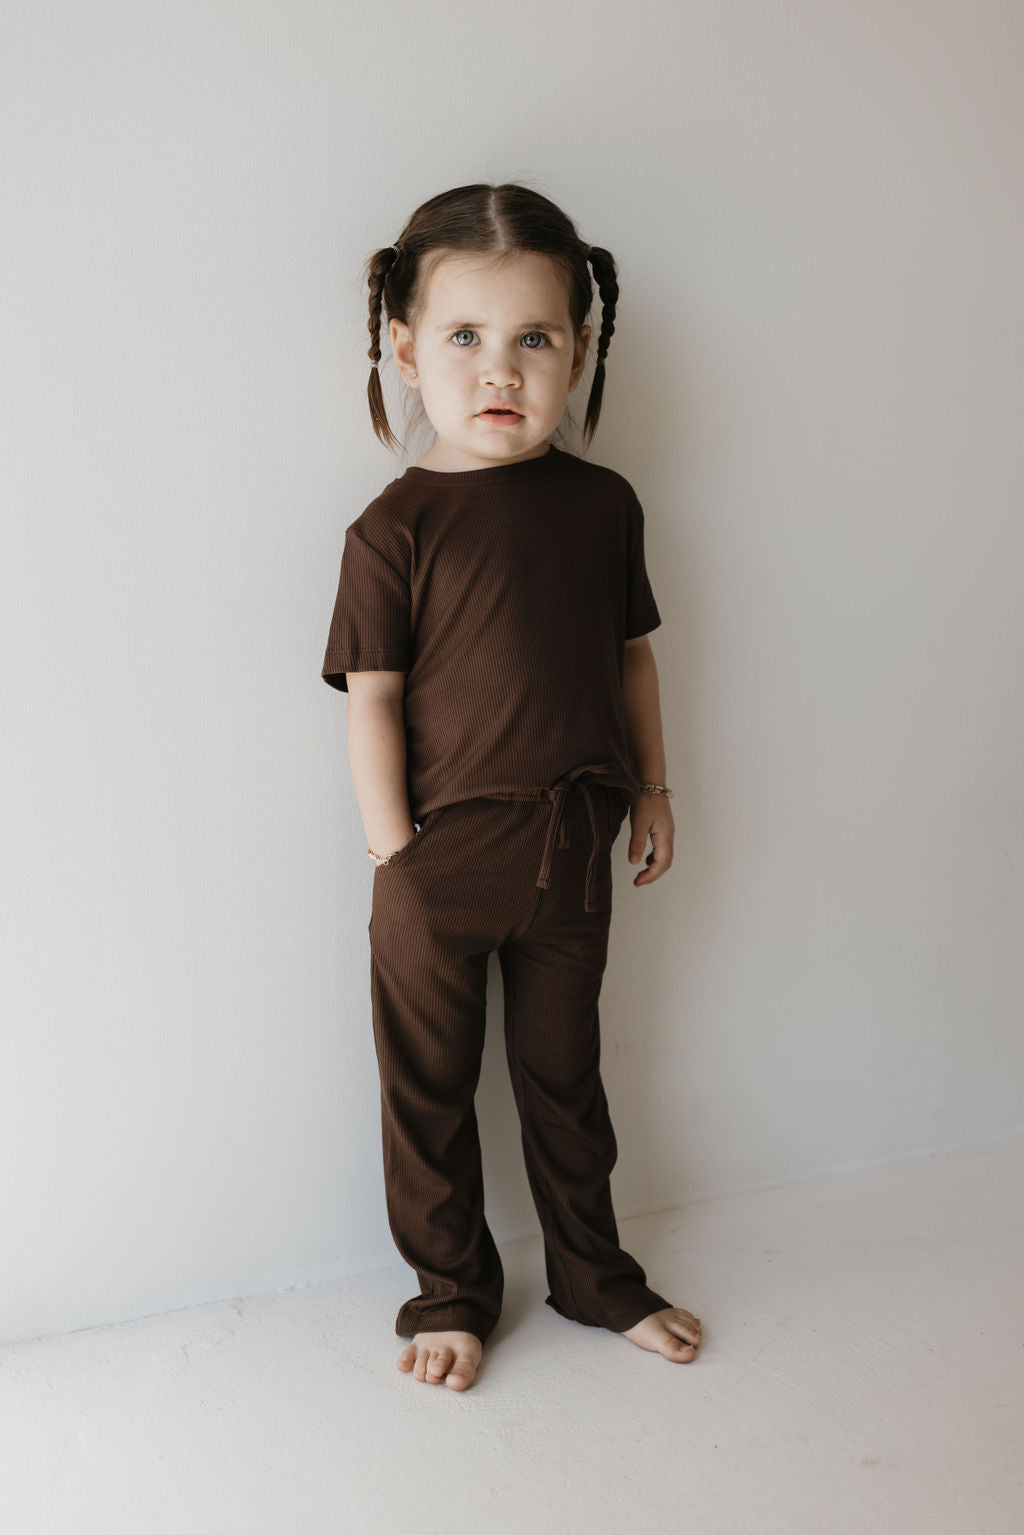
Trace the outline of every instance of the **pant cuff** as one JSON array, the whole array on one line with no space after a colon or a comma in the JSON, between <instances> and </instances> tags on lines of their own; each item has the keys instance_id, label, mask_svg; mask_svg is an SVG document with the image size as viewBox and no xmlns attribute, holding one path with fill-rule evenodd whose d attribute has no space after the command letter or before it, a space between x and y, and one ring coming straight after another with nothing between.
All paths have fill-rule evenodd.
<instances>
[{"instance_id":1,"label":"pant cuff","mask_svg":"<svg viewBox=\"0 0 1024 1535\"><path fill-rule=\"evenodd\" d=\"M395 1330L397 1335L410 1338L418 1333L432 1331L467 1331L473 1333L483 1344L496 1326L498 1319L470 1303L455 1303L418 1310L414 1308L414 1303L405 1303L397 1315Z\"/></svg>"},{"instance_id":2,"label":"pant cuff","mask_svg":"<svg viewBox=\"0 0 1024 1535\"><path fill-rule=\"evenodd\" d=\"M652 1290L646 1289L638 1293L634 1291L618 1300L609 1300L602 1309L602 1320L582 1316L563 1308L550 1293L544 1302L562 1316L586 1326L599 1326L617 1332L625 1332L649 1315L659 1310L670 1308L674 1304Z\"/></svg>"}]
</instances>

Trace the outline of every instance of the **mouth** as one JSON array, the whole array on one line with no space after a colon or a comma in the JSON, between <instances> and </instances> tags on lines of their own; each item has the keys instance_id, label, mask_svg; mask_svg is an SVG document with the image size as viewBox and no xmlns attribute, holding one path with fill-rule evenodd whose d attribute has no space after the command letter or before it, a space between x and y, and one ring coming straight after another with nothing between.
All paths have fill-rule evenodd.
<instances>
[{"instance_id":1,"label":"mouth","mask_svg":"<svg viewBox=\"0 0 1024 1535\"><path fill-rule=\"evenodd\" d=\"M511 408L492 407L478 413L477 419L496 424L513 424L522 419L522 414Z\"/></svg>"}]
</instances>

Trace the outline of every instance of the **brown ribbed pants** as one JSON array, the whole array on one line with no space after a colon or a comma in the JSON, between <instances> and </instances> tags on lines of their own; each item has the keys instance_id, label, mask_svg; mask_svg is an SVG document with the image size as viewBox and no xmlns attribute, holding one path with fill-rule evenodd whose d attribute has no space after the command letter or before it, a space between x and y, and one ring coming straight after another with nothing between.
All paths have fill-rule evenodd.
<instances>
[{"instance_id":1,"label":"brown ribbed pants","mask_svg":"<svg viewBox=\"0 0 1024 1535\"><path fill-rule=\"evenodd\" d=\"M628 793L588 777L604 768L576 768L552 786L507 798L473 798L428 811L410 842L374 873L370 934L373 1025L380 1074L384 1173L389 1224L398 1250L415 1272L422 1292L402 1305L395 1320L398 1335L458 1328L485 1340L501 1316L504 1278L500 1257L485 1218L481 1157L474 1103L484 1045L487 956L496 949L503 977L506 1053L521 1126L525 1166L543 1233L549 1294L545 1302L569 1319L622 1332L670 1302L648 1287L643 1269L619 1244L609 1182L618 1151L601 1077L598 999L606 963L611 909L611 848L629 808Z\"/></svg>"}]
</instances>

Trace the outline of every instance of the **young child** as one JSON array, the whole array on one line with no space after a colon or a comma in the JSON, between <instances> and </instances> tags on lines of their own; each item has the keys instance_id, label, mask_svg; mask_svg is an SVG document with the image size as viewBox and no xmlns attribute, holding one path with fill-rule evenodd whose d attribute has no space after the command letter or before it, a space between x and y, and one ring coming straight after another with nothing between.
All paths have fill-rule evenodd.
<instances>
[{"instance_id":1,"label":"young child","mask_svg":"<svg viewBox=\"0 0 1024 1535\"><path fill-rule=\"evenodd\" d=\"M497 951L503 979L505 1044L529 1182L542 1228L551 1307L565 1318L615 1331L672 1361L691 1361L701 1340L701 1320L648 1288L643 1268L620 1247L608 1180L618 1153L601 1076L598 1000L607 953L611 903L611 848L628 811L632 864L653 844L636 886L654 882L672 865L673 823L667 800L657 673L647 634L661 622L645 568L642 507L626 479L550 443L585 367L593 273L604 307L584 431L588 446L598 420L618 290L613 255L582 243L571 220L550 200L521 185L475 185L446 191L415 210L397 243L369 260L370 417L384 445L394 444L377 372L383 309L400 378L419 393L436 438L424 457L391 482L347 529L322 678L347 694L350 768L375 867L370 928L372 1022L380 1074L385 1188L390 1229L421 1290L398 1310L396 1334L412 1338L397 1363L418 1380L469 1388L502 1307L503 1269L486 1217L474 1101L484 1042L487 956Z\"/></svg>"}]
</instances>

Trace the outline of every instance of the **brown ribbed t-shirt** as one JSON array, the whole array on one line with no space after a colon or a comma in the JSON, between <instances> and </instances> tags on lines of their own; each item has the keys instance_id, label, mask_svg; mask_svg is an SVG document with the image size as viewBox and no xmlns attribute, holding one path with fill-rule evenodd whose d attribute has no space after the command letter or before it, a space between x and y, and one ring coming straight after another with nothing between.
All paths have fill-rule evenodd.
<instances>
[{"instance_id":1,"label":"brown ribbed t-shirt","mask_svg":"<svg viewBox=\"0 0 1024 1535\"><path fill-rule=\"evenodd\" d=\"M615 471L551 446L543 456L478 470L443 472L412 466L385 488L347 529L322 675L327 684L347 692L347 671L390 670L406 672L404 703L410 812L416 821L436 807L468 798L543 788L582 763L611 762L615 769L603 778L635 795L640 787L626 729L622 683L625 640L648 633L661 623L645 566L643 510L629 482Z\"/></svg>"}]
</instances>

